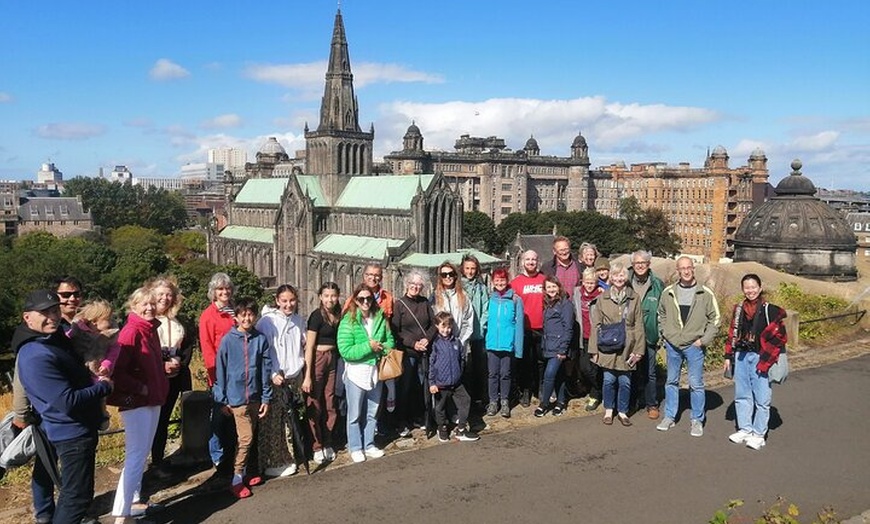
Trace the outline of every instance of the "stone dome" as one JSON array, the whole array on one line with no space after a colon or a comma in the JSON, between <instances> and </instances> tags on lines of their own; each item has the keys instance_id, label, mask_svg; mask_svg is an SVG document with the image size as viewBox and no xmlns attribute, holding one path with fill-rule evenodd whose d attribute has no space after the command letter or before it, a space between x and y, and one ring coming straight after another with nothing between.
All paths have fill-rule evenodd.
<instances>
[{"instance_id":1,"label":"stone dome","mask_svg":"<svg viewBox=\"0 0 870 524\"><path fill-rule=\"evenodd\" d=\"M800 173L801 163L797 159L792 164L792 173L778 184L775 190L776 195L766 202L753 208L740 225L734 236L735 261L755 261L794 274L817 278L840 280L854 280L857 275L855 265L856 239L847 222L838 212L814 196L816 189L812 182Z\"/></svg>"},{"instance_id":2,"label":"stone dome","mask_svg":"<svg viewBox=\"0 0 870 524\"><path fill-rule=\"evenodd\" d=\"M759 147L757 147L751 152L750 156L750 160L762 160L766 159L766 156L763 150Z\"/></svg>"},{"instance_id":3,"label":"stone dome","mask_svg":"<svg viewBox=\"0 0 870 524\"><path fill-rule=\"evenodd\" d=\"M413 120L412 123L408 128L404 137L405 138L419 137L422 136L421 132L418 126L417 127Z\"/></svg>"},{"instance_id":4,"label":"stone dome","mask_svg":"<svg viewBox=\"0 0 870 524\"><path fill-rule=\"evenodd\" d=\"M816 188L810 179L802 175L800 170L803 164L798 160L794 160L791 165L793 172L789 175L781 180L775 189L777 196L784 195L807 195L812 196L817 192Z\"/></svg>"},{"instance_id":5,"label":"stone dome","mask_svg":"<svg viewBox=\"0 0 870 524\"><path fill-rule=\"evenodd\" d=\"M717 145L713 150L711 154L712 157L722 157L727 156L727 152L725 148L721 145Z\"/></svg>"},{"instance_id":6,"label":"stone dome","mask_svg":"<svg viewBox=\"0 0 870 524\"><path fill-rule=\"evenodd\" d=\"M526 150L538 150L539 148L538 144L535 138L532 135L527 141L524 148Z\"/></svg>"},{"instance_id":7,"label":"stone dome","mask_svg":"<svg viewBox=\"0 0 870 524\"><path fill-rule=\"evenodd\" d=\"M574 148L583 147L587 147L587 143L586 139L582 136L582 133L578 133L578 134L573 141L572 146L570 147Z\"/></svg>"},{"instance_id":8,"label":"stone dome","mask_svg":"<svg viewBox=\"0 0 870 524\"><path fill-rule=\"evenodd\" d=\"M269 137L262 145L259 151L260 154L269 155L286 155L286 151L282 145L278 141L276 137Z\"/></svg>"}]
</instances>

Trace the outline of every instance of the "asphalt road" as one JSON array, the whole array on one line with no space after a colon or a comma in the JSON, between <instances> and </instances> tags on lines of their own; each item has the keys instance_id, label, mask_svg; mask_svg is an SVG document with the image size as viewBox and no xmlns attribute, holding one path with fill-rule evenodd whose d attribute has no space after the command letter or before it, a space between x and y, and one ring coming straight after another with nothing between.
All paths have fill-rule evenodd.
<instances>
[{"instance_id":1,"label":"asphalt road","mask_svg":"<svg viewBox=\"0 0 870 524\"><path fill-rule=\"evenodd\" d=\"M785 385L775 387L768 445L760 452L730 443L726 438L734 429L732 387L707 392L708 420L703 438L689 437L688 396L681 401L682 419L667 433L655 431L653 422L638 414L633 427L604 426L599 416L571 419L497 435L483 433L481 441L470 443L453 442L415 451L389 453L383 458L345 467L328 468L316 474L272 481L255 489L253 498L235 502L227 492L177 497L157 519L166 523L212 522L261 524L295 522L316 523L360 522L443 523L577 522L586 523L705 523L731 499L744 499L743 517L755 517L781 495L798 505L804 517L831 505L843 519L870 509L870 355L832 365L793 373Z\"/></svg>"}]
</instances>

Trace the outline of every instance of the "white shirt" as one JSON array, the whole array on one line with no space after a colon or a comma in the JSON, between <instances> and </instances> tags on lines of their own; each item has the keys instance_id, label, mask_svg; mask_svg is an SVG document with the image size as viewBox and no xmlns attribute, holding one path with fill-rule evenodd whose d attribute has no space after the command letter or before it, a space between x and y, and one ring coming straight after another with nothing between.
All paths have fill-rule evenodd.
<instances>
[{"instance_id":1,"label":"white shirt","mask_svg":"<svg viewBox=\"0 0 870 524\"><path fill-rule=\"evenodd\" d=\"M286 316L278 310L270 310L256 323L256 329L265 335L270 343L270 353L273 369L272 376L282 373L285 378L295 378L305 366L304 354L306 330L300 315L296 313Z\"/></svg>"}]
</instances>

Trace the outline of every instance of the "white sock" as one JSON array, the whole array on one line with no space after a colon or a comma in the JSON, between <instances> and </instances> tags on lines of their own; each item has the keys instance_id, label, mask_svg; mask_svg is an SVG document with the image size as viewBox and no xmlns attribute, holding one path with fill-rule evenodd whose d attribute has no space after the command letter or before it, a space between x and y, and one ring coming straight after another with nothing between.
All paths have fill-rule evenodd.
<instances>
[{"instance_id":1,"label":"white sock","mask_svg":"<svg viewBox=\"0 0 870 524\"><path fill-rule=\"evenodd\" d=\"M238 473L233 475L232 484L234 487L243 483L243 474L238 474Z\"/></svg>"}]
</instances>

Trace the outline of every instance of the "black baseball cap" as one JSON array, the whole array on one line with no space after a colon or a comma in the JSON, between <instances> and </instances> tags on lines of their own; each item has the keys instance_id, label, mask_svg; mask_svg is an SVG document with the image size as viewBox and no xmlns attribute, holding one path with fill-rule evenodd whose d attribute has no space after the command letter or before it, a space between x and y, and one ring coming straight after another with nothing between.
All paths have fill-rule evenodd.
<instances>
[{"instance_id":1,"label":"black baseball cap","mask_svg":"<svg viewBox=\"0 0 870 524\"><path fill-rule=\"evenodd\" d=\"M42 311L50 309L59 305L60 303L58 296L55 292L46 289L42 289L31 292L27 297L24 306L24 311Z\"/></svg>"}]
</instances>

